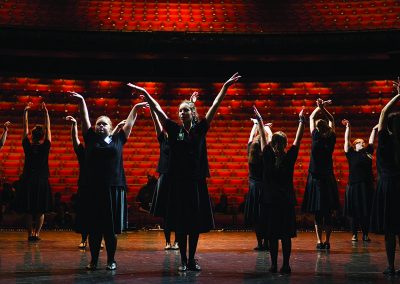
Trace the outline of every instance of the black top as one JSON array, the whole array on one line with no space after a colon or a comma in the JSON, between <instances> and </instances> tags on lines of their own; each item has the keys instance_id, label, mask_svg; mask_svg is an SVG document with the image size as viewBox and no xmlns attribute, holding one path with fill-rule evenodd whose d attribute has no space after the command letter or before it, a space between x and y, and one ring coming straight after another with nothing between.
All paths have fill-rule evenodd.
<instances>
[{"instance_id":1,"label":"black top","mask_svg":"<svg viewBox=\"0 0 400 284\"><path fill-rule=\"evenodd\" d=\"M260 157L253 160L255 161L251 163L250 162L248 163L249 171L249 178L254 179L252 180L261 181L262 179L263 171L263 167L262 158L260 154ZM247 150L248 157L249 157L250 151L250 147L252 146L253 142L249 142L251 143L248 143ZM258 146L261 154L261 147L259 143L253 143L256 145L257 148Z\"/></svg>"},{"instance_id":2,"label":"black top","mask_svg":"<svg viewBox=\"0 0 400 284\"><path fill-rule=\"evenodd\" d=\"M49 177L49 171L48 158L51 145L49 140L45 139L43 143L39 144L31 144L27 136L22 141L22 143L25 155L25 160L23 172L23 177L26 178L33 177L41 179L41 178L46 179Z\"/></svg>"},{"instance_id":3,"label":"black top","mask_svg":"<svg viewBox=\"0 0 400 284\"><path fill-rule=\"evenodd\" d=\"M166 133L161 132L158 136L157 138L160 146L160 152L158 165L157 170L158 173L168 173L169 161L170 148L168 143L168 139L165 134Z\"/></svg>"},{"instance_id":4,"label":"black top","mask_svg":"<svg viewBox=\"0 0 400 284\"><path fill-rule=\"evenodd\" d=\"M74 151L77 157L79 165L79 172L78 187L84 186L83 185L84 176L84 172L85 166L84 168L85 162L85 149L81 142L78 146L74 147Z\"/></svg>"},{"instance_id":5,"label":"black top","mask_svg":"<svg viewBox=\"0 0 400 284\"><path fill-rule=\"evenodd\" d=\"M209 176L209 172L207 152L206 139L205 139L209 126L205 119L192 126L188 134L183 126L179 125L171 120L167 119L164 126L168 134L168 139L170 147L169 172L174 177L189 179L201 179Z\"/></svg>"},{"instance_id":6,"label":"black top","mask_svg":"<svg viewBox=\"0 0 400 284\"><path fill-rule=\"evenodd\" d=\"M86 152L85 153L85 170L87 174L87 181L90 185L106 187L113 186L118 186L125 187L126 185L122 154L123 146L127 140L124 131L120 131L113 135L110 143L105 142L103 138L94 131L91 127L84 136Z\"/></svg>"},{"instance_id":7,"label":"black top","mask_svg":"<svg viewBox=\"0 0 400 284\"><path fill-rule=\"evenodd\" d=\"M355 151L351 146L346 154L348 162L349 166L349 183L368 182L372 182L373 180L372 163L373 145L369 144L366 148L359 150L361 151Z\"/></svg>"},{"instance_id":8,"label":"black top","mask_svg":"<svg viewBox=\"0 0 400 284\"><path fill-rule=\"evenodd\" d=\"M395 176L400 175L400 165L397 164L395 160L394 147L395 147L394 140L395 139L393 135L390 135L387 129L378 132L378 136L377 159L377 168L379 175L386 176Z\"/></svg>"},{"instance_id":9,"label":"black top","mask_svg":"<svg viewBox=\"0 0 400 284\"><path fill-rule=\"evenodd\" d=\"M296 205L296 200L293 183L294 166L299 152L299 147L292 145L287 152L282 158L278 166L277 162L277 158L271 146L267 145L263 151L263 161L264 167L263 171L264 191L264 201L267 203Z\"/></svg>"},{"instance_id":10,"label":"black top","mask_svg":"<svg viewBox=\"0 0 400 284\"><path fill-rule=\"evenodd\" d=\"M312 133L312 139L311 154L309 168L309 172L315 175L327 175L333 173L333 163L332 156L334 149L336 141L336 136L334 132L329 137L322 137L320 133L317 129L314 129Z\"/></svg>"}]
</instances>

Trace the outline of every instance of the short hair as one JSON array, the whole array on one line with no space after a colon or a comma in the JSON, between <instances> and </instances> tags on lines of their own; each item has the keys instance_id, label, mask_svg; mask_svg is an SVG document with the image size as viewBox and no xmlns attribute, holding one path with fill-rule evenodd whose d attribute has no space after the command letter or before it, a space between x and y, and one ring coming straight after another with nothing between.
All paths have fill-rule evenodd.
<instances>
[{"instance_id":1,"label":"short hair","mask_svg":"<svg viewBox=\"0 0 400 284\"><path fill-rule=\"evenodd\" d=\"M98 120L103 118L107 120L108 124L109 124L111 129L112 129L112 123L111 119L107 116L105 115L103 115L99 116L96 120L96 125Z\"/></svg>"},{"instance_id":2,"label":"short hair","mask_svg":"<svg viewBox=\"0 0 400 284\"><path fill-rule=\"evenodd\" d=\"M193 122L197 123L199 120L199 116L197 112L196 106L194 105L196 104L189 100L185 100L181 102L179 106L183 105L181 104L186 104L188 105L191 112L192 112Z\"/></svg>"}]
</instances>

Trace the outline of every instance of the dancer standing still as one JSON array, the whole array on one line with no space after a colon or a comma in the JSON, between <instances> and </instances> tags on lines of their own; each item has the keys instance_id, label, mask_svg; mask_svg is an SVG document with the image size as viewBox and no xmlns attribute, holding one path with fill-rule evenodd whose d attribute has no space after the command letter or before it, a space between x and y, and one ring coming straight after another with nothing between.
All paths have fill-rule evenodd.
<instances>
[{"instance_id":1,"label":"dancer standing still","mask_svg":"<svg viewBox=\"0 0 400 284\"><path fill-rule=\"evenodd\" d=\"M44 214L52 209L52 195L49 180L49 169L48 160L51 143L51 135L49 114L44 102L41 107L45 117L45 126L37 125L32 129L32 143L29 138L28 112L33 104L29 103L24 109L23 120L23 136L22 141L25 157L23 172L21 182L22 196L20 196L21 208L26 214L28 238L28 241L40 241L39 235L44 222Z\"/></svg>"},{"instance_id":2,"label":"dancer standing still","mask_svg":"<svg viewBox=\"0 0 400 284\"><path fill-rule=\"evenodd\" d=\"M291 238L296 237L296 219L295 210L296 200L293 183L294 166L298 155L301 140L304 132L305 118L303 115L303 109L299 114L299 123L295 139L289 150L285 152L287 144L287 137L285 133L281 131L275 132L269 141L266 138L264 130L262 118L257 109L253 107L258 121L261 138L261 146L263 158L263 165L264 199L267 204L267 235L270 245L271 266L269 270L272 274L277 272L277 263L279 240L280 238L282 244L283 264L280 270L280 274L288 274L292 272L289 264L291 252Z\"/></svg>"},{"instance_id":3,"label":"dancer standing still","mask_svg":"<svg viewBox=\"0 0 400 284\"><path fill-rule=\"evenodd\" d=\"M257 246L253 249L260 251L269 250L268 240L266 238L265 226L263 224L265 221L265 207L262 202L263 186L263 168L261 144L261 135L258 131L258 121L252 118L253 125L248 142L247 150L248 156L249 180L249 189L246 197L244 213L245 223L248 226L254 226L257 242ZM272 137L268 137L270 141Z\"/></svg>"},{"instance_id":4,"label":"dancer standing still","mask_svg":"<svg viewBox=\"0 0 400 284\"><path fill-rule=\"evenodd\" d=\"M393 83L397 90L397 95L390 100L381 111L378 126L377 168L378 174L377 188L374 195L371 216L371 232L385 235L385 246L388 264L384 274L395 275L394 261L395 263L396 235L400 235L400 208L399 204L400 196L400 112L392 113L393 108L400 99L400 81ZM400 269L396 272L400 273Z\"/></svg>"},{"instance_id":5,"label":"dancer standing still","mask_svg":"<svg viewBox=\"0 0 400 284\"><path fill-rule=\"evenodd\" d=\"M130 134L136 119L138 109L146 105L146 103L140 103L135 105L130 112L125 124L119 132L112 134L112 124L110 118L104 115L97 118L94 130L91 126L88 113L84 98L79 94L75 92L70 92L71 96L79 100L80 112L82 116L82 130L85 143L85 178L84 185L85 191L90 198L83 198L85 212L82 212L82 219L83 225L89 234L89 241L91 256L91 260L86 268L89 270L96 270L102 237L104 237L107 251L107 270L115 270L117 266L115 259L115 254L117 247L117 234L120 234L126 227L127 222L126 217L126 184L123 163L122 150Z\"/></svg>"},{"instance_id":6,"label":"dancer standing still","mask_svg":"<svg viewBox=\"0 0 400 284\"><path fill-rule=\"evenodd\" d=\"M334 118L325 107L332 102L319 99L317 101L317 108L311 114L309 118L310 124L310 130L312 138L311 154L307 180L302 206L303 212L314 214L314 221L317 239L316 249L330 249L330 237L332 229L332 216L333 210L339 209L339 199L337 185L333 170L333 163L332 156L336 140ZM322 226L325 226L326 238L325 242L322 242ZM321 119L315 120L315 116L321 112L327 120Z\"/></svg>"},{"instance_id":7,"label":"dancer standing still","mask_svg":"<svg viewBox=\"0 0 400 284\"><path fill-rule=\"evenodd\" d=\"M344 211L345 215L351 218L352 241L354 242L358 241L358 226L361 226L363 236L362 239L365 243L370 241L368 236L373 192L373 184L372 159L374 139L377 131L378 125L373 128L370 136L368 145L365 145L364 139L355 139L351 145L350 141L351 137L351 128L350 123L347 119L342 120L342 124L346 127L344 141L344 149L349 166L349 171L348 184L346 188Z\"/></svg>"},{"instance_id":8,"label":"dancer standing still","mask_svg":"<svg viewBox=\"0 0 400 284\"><path fill-rule=\"evenodd\" d=\"M171 189L168 198L166 213L166 226L177 234L182 263L178 270L182 272L187 270L200 271L201 269L194 257L196 252L199 235L201 233L207 232L214 227L214 223L210 201L207 187L206 178L209 174L206 142L205 138L210 125L229 87L241 77L236 73L225 83L207 113L204 119L198 120L197 113L194 104L189 101L182 102L179 107L179 117L182 124L179 124L169 119L160 106L150 95L145 89L131 84L127 84L136 90L143 93L145 100L149 103L150 107L157 115L161 123L168 134L170 149L170 155L169 174L171 178ZM189 258L186 254L188 241L189 243Z\"/></svg>"}]
</instances>

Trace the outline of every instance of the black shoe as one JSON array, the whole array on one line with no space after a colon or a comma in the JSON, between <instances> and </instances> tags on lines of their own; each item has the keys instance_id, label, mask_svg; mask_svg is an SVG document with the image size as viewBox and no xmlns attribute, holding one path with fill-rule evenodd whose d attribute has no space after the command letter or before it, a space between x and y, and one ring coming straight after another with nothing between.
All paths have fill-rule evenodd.
<instances>
[{"instance_id":1,"label":"black shoe","mask_svg":"<svg viewBox=\"0 0 400 284\"><path fill-rule=\"evenodd\" d=\"M282 266L279 272L281 273L279 274L289 274L291 273L291 269L289 265L285 266Z\"/></svg>"},{"instance_id":2,"label":"black shoe","mask_svg":"<svg viewBox=\"0 0 400 284\"><path fill-rule=\"evenodd\" d=\"M28 236L28 239L27 240L31 242L31 241L35 241L35 237L33 236Z\"/></svg>"},{"instance_id":3,"label":"black shoe","mask_svg":"<svg viewBox=\"0 0 400 284\"><path fill-rule=\"evenodd\" d=\"M201 268L198 263L197 260L193 259L194 260L189 260L188 264L187 265L187 269L193 271L201 271Z\"/></svg>"},{"instance_id":4,"label":"black shoe","mask_svg":"<svg viewBox=\"0 0 400 284\"><path fill-rule=\"evenodd\" d=\"M326 243L326 241L323 245L325 250L330 250L330 243Z\"/></svg>"},{"instance_id":5,"label":"black shoe","mask_svg":"<svg viewBox=\"0 0 400 284\"><path fill-rule=\"evenodd\" d=\"M186 263L182 263L181 266L178 267L178 271L181 272L186 272L188 269Z\"/></svg>"},{"instance_id":6,"label":"black shoe","mask_svg":"<svg viewBox=\"0 0 400 284\"><path fill-rule=\"evenodd\" d=\"M325 249L325 247L324 243L317 243L316 248L317 250L321 250Z\"/></svg>"},{"instance_id":7,"label":"black shoe","mask_svg":"<svg viewBox=\"0 0 400 284\"><path fill-rule=\"evenodd\" d=\"M116 262L114 261L110 262L109 262L106 267L106 270L116 270L117 266Z\"/></svg>"},{"instance_id":8,"label":"black shoe","mask_svg":"<svg viewBox=\"0 0 400 284\"><path fill-rule=\"evenodd\" d=\"M383 272L383 274L388 275L395 275L395 270L392 268L388 268L390 267L386 268Z\"/></svg>"},{"instance_id":9,"label":"black shoe","mask_svg":"<svg viewBox=\"0 0 400 284\"><path fill-rule=\"evenodd\" d=\"M277 273L277 267L273 265L269 268L269 272L272 273Z\"/></svg>"},{"instance_id":10,"label":"black shoe","mask_svg":"<svg viewBox=\"0 0 400 284\"><path fill-rule=\"evenodd\" d=\"M371 242L371 239L367 236L369 235L363 235L363 239L362 237L363 242Z\"/></svg>"},{"instance_id":11,"label":"black shoe","mask_svg":"<svg viewBox=\"0 0 400 284\"><path fill-rule=\"evenodd\" d=\"M92 263L90 263L86 266L86 270L88 270L93 271L97 269L97 264L90 262Z\"/></svg>"}]
</instances>

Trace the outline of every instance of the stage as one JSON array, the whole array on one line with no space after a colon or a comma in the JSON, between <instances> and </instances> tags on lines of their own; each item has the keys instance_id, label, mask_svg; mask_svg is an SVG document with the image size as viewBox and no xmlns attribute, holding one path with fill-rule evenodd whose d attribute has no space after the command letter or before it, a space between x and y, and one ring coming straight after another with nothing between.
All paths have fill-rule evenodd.
<instances>
[{"instance_id":1,"label":"stage","mask_svg":"<svg viewBox=\"0 0 400 284\"><path fill-rule=\"evenodd\" d=\"M41 235L42 240L35 243L27 243L25 231L0 231L0 283L78 283L82 282L105 283L109 282L122 283L138 282L143 283L180 283L187 282L210 283L262 283L273 280L277 283L384 283L400 282L400 276L387 277L381 273L386 267L386 260L383 236L371 235L372 243L352 242L350 233L338 232L332 234L331 251L315 251L315 235L311 232L302 232L294 239L291 261L292 275L269 274L270 259L268 252L258 252L253 250L256 244L254 232L222 232L217 231L201 235L197 254L197 258L202 268L201 272L188 272L181 274L177 271L180 261L179 251L164 251L164 236L162 231L137 231L125 233L119 236L116 258L118 269L112 272L105 270L106 258L105 249L101 254L97 271L86 271L85 267L90 259L89 250L84 251L77 248L81 235L67 231L43 231ZM278 270L282 262L281 250L278 261ZM396 269L400 268L399 254L396 261Z\"/></svg>"}]
</instances>

